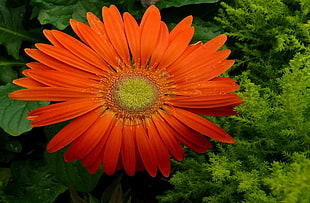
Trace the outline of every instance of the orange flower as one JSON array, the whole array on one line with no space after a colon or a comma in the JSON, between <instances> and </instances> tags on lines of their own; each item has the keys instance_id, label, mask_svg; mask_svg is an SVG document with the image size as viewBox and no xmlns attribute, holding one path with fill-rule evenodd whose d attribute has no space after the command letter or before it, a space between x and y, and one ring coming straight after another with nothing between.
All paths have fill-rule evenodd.
<instances>
[{"instance_id":1,"label":"orange flower","mask_svg":"<svg viewBox=\"0 0 310 203\"><path fill-rule=\"evenodd\" d=\"M70 21L73 30L81 40L80 41L62 32L54 30L44 30L45 35L52 45L36 44L37 49L25 49L26 53L37 61L26 64L30 67L22 73L28 77L15 80L15 84L27 88L10 94L11 98L19 100L39 100L58 101L56 103L33 110L28 116L32 126L44 126L72 119L75 119L60 131L49 143L47 147L48 152L58 151L71 143L65 155L65 161L80 160L90 173L95 173L102 164L105 173L110 175L123 167L127 174L131 176L137 171L146 169L151 176L156 176L158 168L166 178L170 174L170 156L180 162L185 156L180 143L199 153L204 153L207 149L212 147L210 142L205 136L222 142L233 143L233 138L220 128L197 114L216 116L227 116L236 114L233 108L243 102L236 94L230 94L240 88L233 79L218 76L231 67L235 61L225 59L230 55L230 50L217 51L226 41L226 35L221 35L206 43L189 44L193 35L192 16L185 18L170 32L161 18L159 10L154 6L148 7L139 25L129 13L120 14L113 4L110 8L104 7L102 11L104 23L91 13L87 14L89 26L74 20Z\"/></svg>"}]
</instances>

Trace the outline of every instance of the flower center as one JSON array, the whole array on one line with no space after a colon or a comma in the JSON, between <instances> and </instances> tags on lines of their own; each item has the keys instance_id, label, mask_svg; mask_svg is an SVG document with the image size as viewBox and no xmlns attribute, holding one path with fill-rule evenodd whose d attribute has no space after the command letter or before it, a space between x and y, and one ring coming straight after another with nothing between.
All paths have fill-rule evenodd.
<instances>
[{"instance_id":1,"label":"flower center","mask_svg":"<svg viewBox=\"0 0 310 203\"><path fill-rule=\"evenodd\" d=\"M124 111L128 113L138 113L146 111L153 107L157 101L159 97L159 91L157 86L154 81L142 74L129 73L123 75L115 82L114 87L112 91L112 98L114 101L114 103Z\"/></svg>"}]
</instances>

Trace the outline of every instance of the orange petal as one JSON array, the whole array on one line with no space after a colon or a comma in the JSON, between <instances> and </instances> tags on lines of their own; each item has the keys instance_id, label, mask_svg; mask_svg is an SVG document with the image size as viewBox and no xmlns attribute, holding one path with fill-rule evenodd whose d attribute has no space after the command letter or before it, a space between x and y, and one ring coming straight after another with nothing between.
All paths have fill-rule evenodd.
<instances>
[{"instance_id":1,"label":"orange petal","mask_svg":"<svg viewBox=\"0 0 310 203\"><path fill-rule=\"evenodd\" d=\"M101 105L101 104L97 102L93 102L88 99L78 99L70 101L64 102L49 105L38 108L30 112L27 117L30 120L32 120L31 125L36 127L50 125L52 124L61 122L75 118L85 114L95 109L99 106Z\"/></svg>"},{"instance_id":2,"label":"orange petal","mask_svg":"<svg viewBox=\"0 0 310 203\"><path fill-rule=\"evenodd\" d=\"M171 107L170 109L167 109L170 113L185 125L202 134L216 140L227 143L234 143L234 139L223 130L222 129L211 122L201 117L196 114L190 112L179 108L175 108Z\"/></svg>"},{"instance_id":3,"label":"orange petal","mask_svg":"<svg viewBox=\"0 0 310 203\"><path fill-rule=\"evenodd\" d=\"M102 37L102 38L107 40L108 38L105 28L104 24L97 16L90 12L88 12L87 15L87 19L90 26L92 30L94 30L98 35Z\"/></svg>"},{"instance_id":4,"label":"orange petal","mask_svg":"<svg viewBox=\"0 0 310 203\"><path fill-rule=\"evenodd\" d=\"M133 16L132 16L128 13L124 13L123 18L124 18L124 22L125 30L126 35L130 49L134 62L138 68L140 65L140 58L141 60L140 49L141 46L140 41L141 34L140 32L140 28L137 23Z\"/></svg>"},{"instance_id":5,"label":"orange petal","mask_svg":"<svg viewBox=\"0 0 310 203\"><path fill-rule=\"evenodd\" d=\"M146 66L146 65L149 61L152 54L157 44L158 34L159 36L160 30L161 18L159 10L154 6L152 5L147 9L142 18L140 26L141 30L141 66Z\"/></svg>"},{"instance_id":6,"label":"orange petal","mask_svg":"<svg viewBox=\"0 0 310 203\"><path fill-rule=\"evenodd\" d=\"M228 50L215 53L225 42L228 36L224 35L220 35L204 44L198 43L188 46L186 50L183 53L174 63L169 66L169 71L183 71L184 68L190 70L200 65L203 65L204 67L212 62L212 60L216 62L219 62L227 57L230 53L230 51ZM221 55L224 54L224 56ZM196 68L195 71L197 70Z\"/></svg>"},{"instance_id":7,"label":"orange petal","mask_svg":"<svg viewBox=\"0 0 310 203\"><path fill-rule=\"evenodd\" d=\"M97 129L99 129L96 133L103 135L101 137L101 138L100 142L98 142L94 149L84 157L81 159L82 163L83 166L88 168L89 172L92 174L96 173L103 161L103 156L106 144L106 142L114 125L115 125L114 113L110 115L111 119L113 119L111 123L110 124L109 129L106 130L105 133L101 133L105 130L100 128L102 127L100 126L102 123L103 122L107 122L107 118L103 121L102 122L98 122L98 126ZM104 113L113 113L108 111Z\"/></svg>"},{"instance_id":8,"label":"orange petal","mask_svg":"<svg viewBox=\"0 0 310 203\"><path fill-rule=\"evenodd\" d=\"M86 78L78 77L71 75L64 74L58 71L50 70L35 70L29 69L31 70L26 70L27 76L39 82L48 86L65 87L69 87L76 88L74 87L81 88L93 88L98 85L98 83L93 81Z\"/></svg>"},{"instance_id":9,"label":"orange petal","mask_svg":"<svg viewBox=\"0 0 310 203\"><path fill-rule=\"evenodd\" d=\"M147 124L147 133L149 138L150 144L151 142L154 147L154 150L157 155L157 159L158 163L157 164L159 169L163 175L164 177L168 177L170 173L170 156L166 146L164 144L160 137L154 124L152 120L148 119L150 120L146 120Z\"/></svg>"},{"instance_id":10,"label":"orange petal","mask_svg":"<svg viewBox=\"0 0 310 203\"><path fill-rule=\"evenodd\" d=\"M19 86L26 88L32 88L41 87L45 87L45 85L41 83L37 82L37 81L30 78L20 78L15 80L14 79L13 83Z\"/></svg>"},{"instance_id":11,"label":"orange petal","mask_svg":"<svg viewBox=\"0 0 310 203\"><path fill-rule=\"evenodd\" d=\"M96 121L80 136L72 143L68 149L65 154L65 160L68 162L76 160L82 160L83 166L89 167L95 162L99 155L103 146L105 145L106 141L109 136L110 129L112 124L114 114L109 111L106 111L98 117ZM103 160L101 157L99 163ZM98 149L94 150L98 145Z\"/></svg>"},{"instance_id":12,"label":"orange petal","mask_svg":"<svg viewBox=\"0 0 310 203\"><path fill-rule=\"evenodd\" d=\"M205 52L212 53L219 49L219 48L223 46L227 39L227 35L223 34L221 34L214 38L209 41L203 45L204 49Z\"/></svg>"},{"instance_id":13,"label":"orange petal","mask_svg":"<svg viewBox=\"0 0 310 203\"><path fill-rule=\"evenodd\" d=\"M196 95L216 95L230 93L235 91L239 89L239 85L236 84L234 79L221 77L217 77L209 81L202 81L194 83L188 83L178 84L175 89L175 94L180 95L191 95L189 96Z\"/></svg>"},{"instance_id":14,"label":"orange petal","mask_svg":"<svg viewBox=\"0 0 310 203\"><path fill-rule=\"evenodd\" d=\"M180 66L176 69L172 70L168 69L171 71L173 71L173 74L178 76L179 77L184 77L184 75L186 75L196 72L202 71L214 66L223 61L230 55L231 51L227 49L228 50L222 50L214 53L210 55L203 54L198 57L195 58L187 64L182 65L184 66Z\"/></svg>"},{"instance_id":15,"label":"orange petal","mask_svg":"<svg viewBox=\"0 0 310 203\"><path fill-rule=\"evenodd\" d=\"M175 131L173 131L169 125L160 117L158 115L154 115L152 118L156 127L161 138L164 143L172 156L175 160L180 161L184 159L184 153L183 149L178 142L175 137L176 135Z\"/></svg>"},{"instance_id":16,"label":"orange petal","mask_svg":"<svg viewBox=\"0 0 310 203\"><path fill-rule=\"evenodd\" d=\"M161 22L160 32L158 37L157 44L157 45L154 50L151 57L150 65L152 68L152 66L156 67L160 62L169 44L169 33L167 25L165 23Z\"/></svg>"},{"instance_id":17,"label":"orange petal","mask_svg":"<svg viewBox=\"0 0 310 203\"><path fill-rule=\"evenodd\" d=\"M90 102L94 101L91 99L97 96L93 93L88 92L91 90L87 90L79 88L74 88L52 87L38 87L36 88L28 89L24 89L16 91L10 94L9 95L10 98L18 100L37 101L35 100L42 101L64 101L81 98L87 98Z\"/></svg>"},{"instance_id":18,"label":"orange petal","mask_svg":"<svg viewBox=\"0 0 310 203\"><path fill-rule=\"evenodd\" d=\"M61 47L62 48L66 48L61 44L63 43L61 43L56 39L51 30L43 30L44 36L55 46Z\"/></svg>"},{"instance_id":19,"label":"orange petal","mask_svg":"<svg viewBox=\"0 0 310 203\"><path fill-rule=\"evenodd\" d=\"M48 67L55 70L69 74L78 76L82 76L81 75L86 78L90 78L92 79L99 80L99 77L95 74L84 71L79 67L73 67L54 58L46 54L45 54L39 50L35 49L25 49L25 52L30 56L35 59L39 61L46 67ZM26 64L31 68L36 64L33 63Z\"/></svg>"},{"instance_id":20,"label":"orange petal","mask_svg":"<svg viewBox=\"0 0 310 203\"><path fill-rule=\"evenodd\" d=\"M133 176L135 174L136 164L136 152L135 139L135 135L134 128L130 123L128 124L125 123L123 130L122 142L122 146L121 153L122 161L124 168L124 169L129 176Z\"/></svg>"},{"instance_id":21,"label":"orange petal","mask_svg":"<svg viewBox=\"0 0 310 203\"><path fill-rule=\"evenodd\" d=\"M139 125L133 126L135 127L136 137L136 141L139 153L143 162L144 166L148 172L152 177L155 177L157 173L157 161L155 152L153 148L152 143L151 144L149 138L147 135L146 130L144 126L137 124Z\"/></svg>"},{"instance_id":22,"label":"orange petal","mask_svg":"<svg viewBox=\"0 0 310 203\"><path fill-rule=\"evenodd\" d=\"M171 41L175 39L178 34L179 36L179 33L185 29L189 29L187 28L191 27L192 21L193 21L193 17L192 16L188 16L185 18L176 25L171 32L170 31L169 37Z\"/></svg>"},{"instance_id":23,"label":"orange petal","mask_svg":"<svg viewBox=\"0 0 310 203\"><path fill-rule=\"evenodd\" d=\"M101 68L106 66L106 65L97 54L96 52L95 52L87 46L78 40L65 33L56 30L52 30L54 31L51 31L54 37L68 50L76 56L87 62L100 69Z\"/></svg>"},{"instance_id":24,"label":"orange petal","mask_svg":"<svg viewBox=\"0 0 310 203\"><path fill-rule=\"evenodd\" d=\"M234 110L234 108L236 105L230 105L232 106L227 106L215 108L207 108L203 109L193 108L183 108L186 110L197 114L211 116L230 116L238 114L238 112ZM240 104L242 104L243 103L241 100Z\"/></svg>"},{"instance_id":25,"label":"orange petal","mask_svg":"<svg viewBox=\"0 0 310 203\"><path fill-rule=\"evenodd\" d=\"M108 175L113 175L116 169L120 153L121 149L122 137L122 124L123 124L121 120L116 120L116 122L111 132L106 144L103 156L103 164L104 172Z\"/></svg>"},{"instance_id":26,"label":"orange petal","mask_svg":"<svg viewBox=\"0 0 310 203\"><path fill-rule=\"evenodd\" d=\"M188 74L176 75L175 74L174 81L176 83L195 83L207 80L209 80L213 79L226 71L234 64L234 60L225 60L219 63L200 69L200 71L192 72L193 71L186 73Z\"/></svg>"},{"instance_id":27,"label":"orange petal","mask_svg":"<svg viewBox=\"0 0 310 203\"><path fill-rule=\"evenodd\" d=\"M95 74L102 75L103 73L103 71L96 67L83 60L82 60L81 56L77 56L73 54L67 50L62 48L49 45L45 44L36 44L36 46L39 50L48 55L52 57L69 65L82 70Z\"/></svg>"},{"instance_id":28,"label":"orange petal","mask_svg":"<svg viewBox=\"0 0 310 203\"><path fill-rule=\"evenodd\" d=\"M225 94L221 95L201 95L188 97L186 96L177 96L171 97L170 96L169 101L172 105L184 108L215 108L220 107L241 104L239 103L243 101L235 94Z\"/></svg>"},{"instance_id":29,"label":"orange petal","mask_svg":"<svg viewBox=\"0 0 310 203\"><path fill-rule=\"evenodd\" d=\"M197 61L197 59L204 51L203 46L201 42L199 42L197 43L188 45L186 48L176 61L175 61L168 67L167 67L170 72L173 72L178 71L178 70L188 66L190 64Z\"/></svg>"},{"instance_id":30,"label":"orange petal","mask_svg":"<svg viewBox=\"0 0 310 203\"><path fill-rule=\"evenodd\" d=\"M169 125L172 128L176 131L179 136L178 137L183 144L192 144L200 148L204 149L204 152L207 148L211 148L212 146L209 140L205 137L196 131L188 127L182 123L174 117L167 113L163 111L159 111L159 112L161 116Z\"/></svg>"},{"instance_id":31,"label":"orange petal","mask_svg":"<svg viewBox=\"0 0 310 203\"><path fill-rule=\"evenodd\" d=\"M192 27L189 28L184 30L177 35L170 43L162 58L159 66L161 69L165 68L173 63L185 50L189 44L193 36L194 32L194 28Z\"/></svg>"},{"instance_id":32,"label":"orange petal","mask_svg":"<svg viewBox=\"0 0 310 203\"><path fill-rule=\"evenodd\" d=\"M77 118L64 127L63 129L54 136L48 144L47 149L47 151L51 153L59 150L63 148L69 144L76 139L92 125L100 115L100 111L90 111L90 112L83 115Z\"/></svg>"},{"instance_id":33,"label":"orange petal","mask_svg":"<svg viewBox=\"0 0 310 203\"><path fill-rule=\"evenodd\" d=\"M112 5L109 7L111 8L103 7L103 16L106 32L113 46L118 53L121 58L121 59L125 64L130 65L130 58L127 41L124 29L124 24L121 16L116 6Z\"/></svg>"},{"instance_id":34,"label":"orange petal","mask_svg":"<svg viewBox=\"0 0 310 203\"><path fill-rule=\"evenodd\" d=\"M82 23L71 20L71 23L72 27L75 27L75 32L79 33L79 37L87 44L93 49L96 51L96 52L106 63L115 68L119 65L119 60L118 62L117 58L119 59L120 58L118 54L114 49L114 48L109 40L109 39L103 37L103 35L91 29L86 25ZM106 71L111 70L110 68L103 67Z\"/></svg>"}]
</instances>

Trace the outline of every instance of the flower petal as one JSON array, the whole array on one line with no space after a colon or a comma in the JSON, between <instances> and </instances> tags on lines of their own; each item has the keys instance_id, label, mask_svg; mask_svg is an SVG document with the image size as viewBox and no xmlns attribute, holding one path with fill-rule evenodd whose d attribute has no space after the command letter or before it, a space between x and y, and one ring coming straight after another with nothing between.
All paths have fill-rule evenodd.
<instances>
[{"instance_id":1,"label":"flower petal","mask_svg":"<svg viewBox=\"0 0 310 203\"><path fill-rule=\"evenodd\" d=\"M160 116L156 115L155 114L152 118L160 136L162 140L166 146L170 153L174 159L180 161L184 159L184 153L183 149L178 142L175 137L176 136L176 132L171 129L171 128Z\"/></svg>"},{"instance_id":2,"label":"flower petal","mask_svg":"<svg viewBox=\"0 0 310 203\"><path fill-rule=\"evenodd\" d=\"M149 120L146 120L147 128L146 128L150 143L154 146L154 150L157 156L157 159L158 163L157 164L159 169L163 175L164 177L168 177L170 173L170 156L166 146L165 145L161 139L156 128L156 127L151 119L147 119Z\"/></svg>"},{"instance_id":3,"label":"flower petal","mask_svg":"<svg viewBox=\"0 0 310 203\"><path fill-rule=\"evenodd\" d=\"M66 49L58 47L45 44L36 44L36 46L39 50L48 55L52 57L69 65L88 72L99 75L105 75L102 70L88 62L84 61L80 55L77 56L73 54Z\"/></svg>"},{"instance_id":4,"label":"flower petal","mask_svg":"<svg viewBox=\"0 0 310 203\"><path fill-rule=\"evenodd\" d=\"M159 10L154 6L152 5L147 9L142 18L140 26L141 30L141 67L145 67L149 61L152 54L157 44L158 34L159 36L160 30L161 18Z\"/></svg>"},{"instance_id":5,"label":"flower petal","mask_svg":"<svg viewBox=\"0 0 310 203\"><path fill-rule=\"evenodd\" d=\"M243 101L235 94L225 94L221 95L209 95L187 96L177 96L171 97L169 98L169 102L174 106L176 106L184 108L214 108L233 105L237 105L241 103Z\"/></svg>"},{"instance_id":6,"label":"flower petal","mask_svg":"<svg viewBox=\"0 0 310 203\"><path fill-rule=\"evenodd\" d=\"M61 122L75 118L85 114L97 108L97 107L101 105L100 103L96 102L89 101L89 99L78 99L70 101L62 102L45 106L36 109L32 111L28 114L27 119L32 120L31 125L36 127L50 125L52 124Z\"/></svg>"},{"instance_id":7,"label":"flower petal","mask_svg":"<svg viewBox=\"0 0 310 203\"><path fill-rule=\"evenodd\" d=\"M211 116L230 116L238 114L238 112L234 110L234 107L237 105L232 105L228 106L213 108L207 108L203 109L195 108L184 108L184 109L197 114ZM243 103L241 100L240 104Z\"/></svg>"},{"instance_id":8,"label":"flower petal","mask_svg":"<svg viewBox=\"0 0 310 203\"><path fill-rule=\"evenodd\" d=\"M79 33L79 37L94 50L96 51L96 52L106 63L115 68L119 65L118 62L117 58L120 58L114 49L114 48L108 38L105 38L103 34L100 33L102 32L97 32L90 28L86 25L82 23L78 22L74 20L71 20L70 23L76 33ZM112 69L103 66L104 70L108 71Z\"/></svg>"},{"instance_id":9,"label":"flower petal","mask_svg":"<svg viewBox=\"0 0 310 203\"><path fill-rule=\"evenodd\" d=\"M147 135L146 130L144 126L140 124L136 125L135 124L136 139L138 150L144 165L144 166L148 172L152 177L155 177L157 173L157 161L154 149L153 150L153 145L151 144L148 136Z\"/></svg>"},{"instance_id":10,"label":"flower petal","mask_svg":"<svg viewBox=\"0 0 310 203\"><path fill-rule=\"evenodd\" d=\"M163 56L159 65L159 68L163 69L170 65L184 52L191 40L193 36L194 32L194 28L193 27L189 27L191 28L186 29L181 32L170 42L168 47Z\"/></svg>"},{"instance_id":11,"label":"flower petal","mask_svg":"<svg viewBox=\"0 0 310 203\"><path fill-rule=\"evenodd\" d=\"M63 148L69 144L76 139L90 127L97 119L100 115L100 112L94 110L79 117L72 121L67 125L52 138L48 144L47 149L47 151L51 153L59 150Z\"/></svg>"},{"instance_id":12,"label":"flower petal","mask_svg":"<svg viewBox=\"0 0 310 203\"><path fill-rule=\"evenodd\" d=\"M234 143L234 139L223 130L222 129L211 122L203 118L202 117L188 111L178 108L169 107L171 109L167 109L171 114L185 125L186 125L196 131L218 141L224 142L227 143Z\"/></svg>"},{"instance_id":13,"label":"flower petal","mask_svg":"<svg viewBox=\"0 0 310 203\"><path fill-rule=\"evenodd\" d=\"M25 51L28 55L44 64L45 67L49 67L52 69L57 70L61 72L69 74L78 76L83 75L83 77L98 80L99 78L98 76L94 74L89 72L83 71L83 68L78 67L74 67L60 61L48 55L43 53L42 51L35 49L25 49ZM35 64L33 63L26 64L32 69Z\"/></svg>"},{"instance_id":14,"label":"flower petal","mask_svg":"<svg viewBox=\"0 0 310 203\"><path fill-rule=\"evenodd\" d=\"M114 125L106 144L103 155L103 164L104 172L108 175L113 175L116 169L120 154L122 141L122 126L123 124L121 120L116 120L116 122Z\"/></svg>"},{"instance_id":15,"label":"flower petal","mask_svg":"<svg viewBox=\"0 0 310 203\"><path fill-rule=\"evenodd\" d=\"M169 37L171 41L175 39L177 35L181 34L179 33L185 30L186 29L190 28L192 24L193 18L192 16L188 16L185 18L176 25L172 30L169 35Z\"/></svg>"},{"instance_id":16,"label":"flower petal","mask_svg":"<svg viewBox=\"0 0 310 203\"><path fill-rule=\"evenodd\" d=\"M188 83L178 84L175 89L175 94L180 95L186 96L186 95L190 96L197 95L216 95L230 93L235 91L239 89L239 85L237 85L234 79L221 77L217 77L209 81L202 81L194 83Z\"/></svg>"},{"instance_id":17,"label":"flower petal","mask_svg":"<svg viewBox=\"0 0 310 203\"><path fill-rule=\"evenodd\" d=\"M159 111L160 114L163 119L168 123L171 128L175 130L177 134L179 139L183 139L179 141L185 141L186 143L187 144L191 143L199 148L205 149L204 150L204 151L208 148L212 148L212 146L210 142L207 138L196 131L188 127L182 123L174 117L167 113L163 111ZM185 143L181 142L184 144L186 144Z\"/></svg>"},{"instance_id":18,"label":"flower petal","mask_svg":"<svg viewBox=\"0 0 310 203\"><path fill-rule=\"evenodd\" d=\"M166 50L169 44L169 33L167 25L165 23L161 22L160 32L158 38L157 42L157 46L155 48L152 54L150 63L150 67L155 68L160 62L163 57Z\"/></svg>"},{"instance_id":19,"label":"flower petal","mask_svg":"<svg viewBox=\"0 0 310 203\"><path fill-rule=\"evenodd\" d=\"M139 67L140 65L141 54L140 53L141 46L140 41L141 35L140 28L137 23L133 16L128 13L125 12L123 16L124 20L125 31L128 42L133 59L136 66Z\"/></svg>"},{"instance_id":20,"label":"flower petal","mask_svg":"<svg viewBox=\"0 0 310 203\"><path fill-rule=\"evenodd\" d=\"M19 86L26 88L32 88L41 87L45 87L45 85L30 78L21 78L14 80L13 83Z\"/></svg>"},{"instance_id":21,"label":"flower petal","mask_svg":"<svg viewBox=\"0 0 310 203\"><path fill-rule=\"evenodd\" d=\"M116 6L112 5L109 7L111 8L103 7L102 11L106 32L113 46L118 53L121 58L120 58L125 64L130 65L130 58L127 41L124 29L124 24L121 16Z\"/></svg>"},{"instance_id":22,"label":"flower petal","mask_svg":"<svg viewBox=\"0 0 310 203\"><path fill-rule=\"evenodd\" d=\"M102 154L100 154L101 150L105 144L110 134L110 131L113 125L114 113L110 112L111 111L106 111L98 117L96 121L80 136L72 143L68 149L65 154L65 160L68 162L73 161L77 159L82 161L83 165L88 167L92 165L99 157L99 166L103 158L101 158Z\"/></svg>"},{"instance_id":23,"label":"flower petal","mask_svg":"<svg viewBox=\"0 0 310 203\"><path fill-rule=\"evenodd\" d=\"M75 99L88 98L88 100L92 100L91 98L97 97L94 93L89 90L74 88L52 87L37 87L35 88L18 90L10 94L9 95L10 98L18 100L34 101L38 100L39 101L65 101Z\"/></svg>"},{"instance_id":24,"label":"flower petal","mask_svg":"<svg viewBox=\"0 0 310 203\"><path fill-rule=\"evenodd\" d=\"M123 127L122 146L121 153L122 161L124 168L124 169L129 176L133 176L135 174L136 164L136 152L135 135L134 128L132 125L132 123L125 123L124 127Z\"/></svg>"},{"instance_id":25,"label":"flower petal","mask_svg":"<svg viewBox=\"0 0 310 203\"><path fill-rule=\"evenodd\" d=\"M82 88L94 88L98 86L98 82L95 82L86 78L78 77L77 77L73 75L66 75L58 71L52 70L36 70L28 69L22 73L33 79L47 86L62 87L68 87L77 88L75 87Z\"/></svg>"}]
</instances>

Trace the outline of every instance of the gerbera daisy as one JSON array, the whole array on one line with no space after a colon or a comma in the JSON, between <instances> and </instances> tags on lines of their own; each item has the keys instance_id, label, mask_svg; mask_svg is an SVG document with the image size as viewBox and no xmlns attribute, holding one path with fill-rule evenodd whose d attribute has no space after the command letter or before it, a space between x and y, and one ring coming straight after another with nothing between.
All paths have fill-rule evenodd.
<instances>
[{"instance_id":1,"label":"gerbera daisy","mask_svg":"<svg viewBox=\"0 0 310 203\"><path fill-rule=\"evenodd\" d=\"M142 18L140 24L127 12L122 16L116 7L112 6L102 8L103 22L92 13L87 13L88 25L73 20L69 21L80 41L58 30L44 30L44 34L52 44L36 44L36 49L25 49L26 53L37 61L26 64L30 68L22 72L27 78L16 79L13 83L26 88L9 94L11 98L19 100L34 100L55 101L54 103L31 111L28 116L32 126L44 126L74 119L52 138L47 147L48 152L55 152L70 144L65 154L65 161L81 160L83 166L87 167L90 173L94 173L102 166L105 173L109 175L122 168L131 176L137 171L146 169L151 176L156 176L158 168L166 178L170 172L170 157L180 161L184 159L182 144L198 153L203 153L212 146L207 137L226 143L233 143L234 139L219 127L197 114L216 116L227 116L236 114L233 108L243 102L234 92L239 88L233 79L218 76L231 67L235 61L225 59L230 55L230 50L217 51L226 41L226 35L220 35L206 43L189 44L193 36L192 16L186 17L170 32L161 18L159 10L153 5L148 8Z\"/></svg>"}]
</instances>

